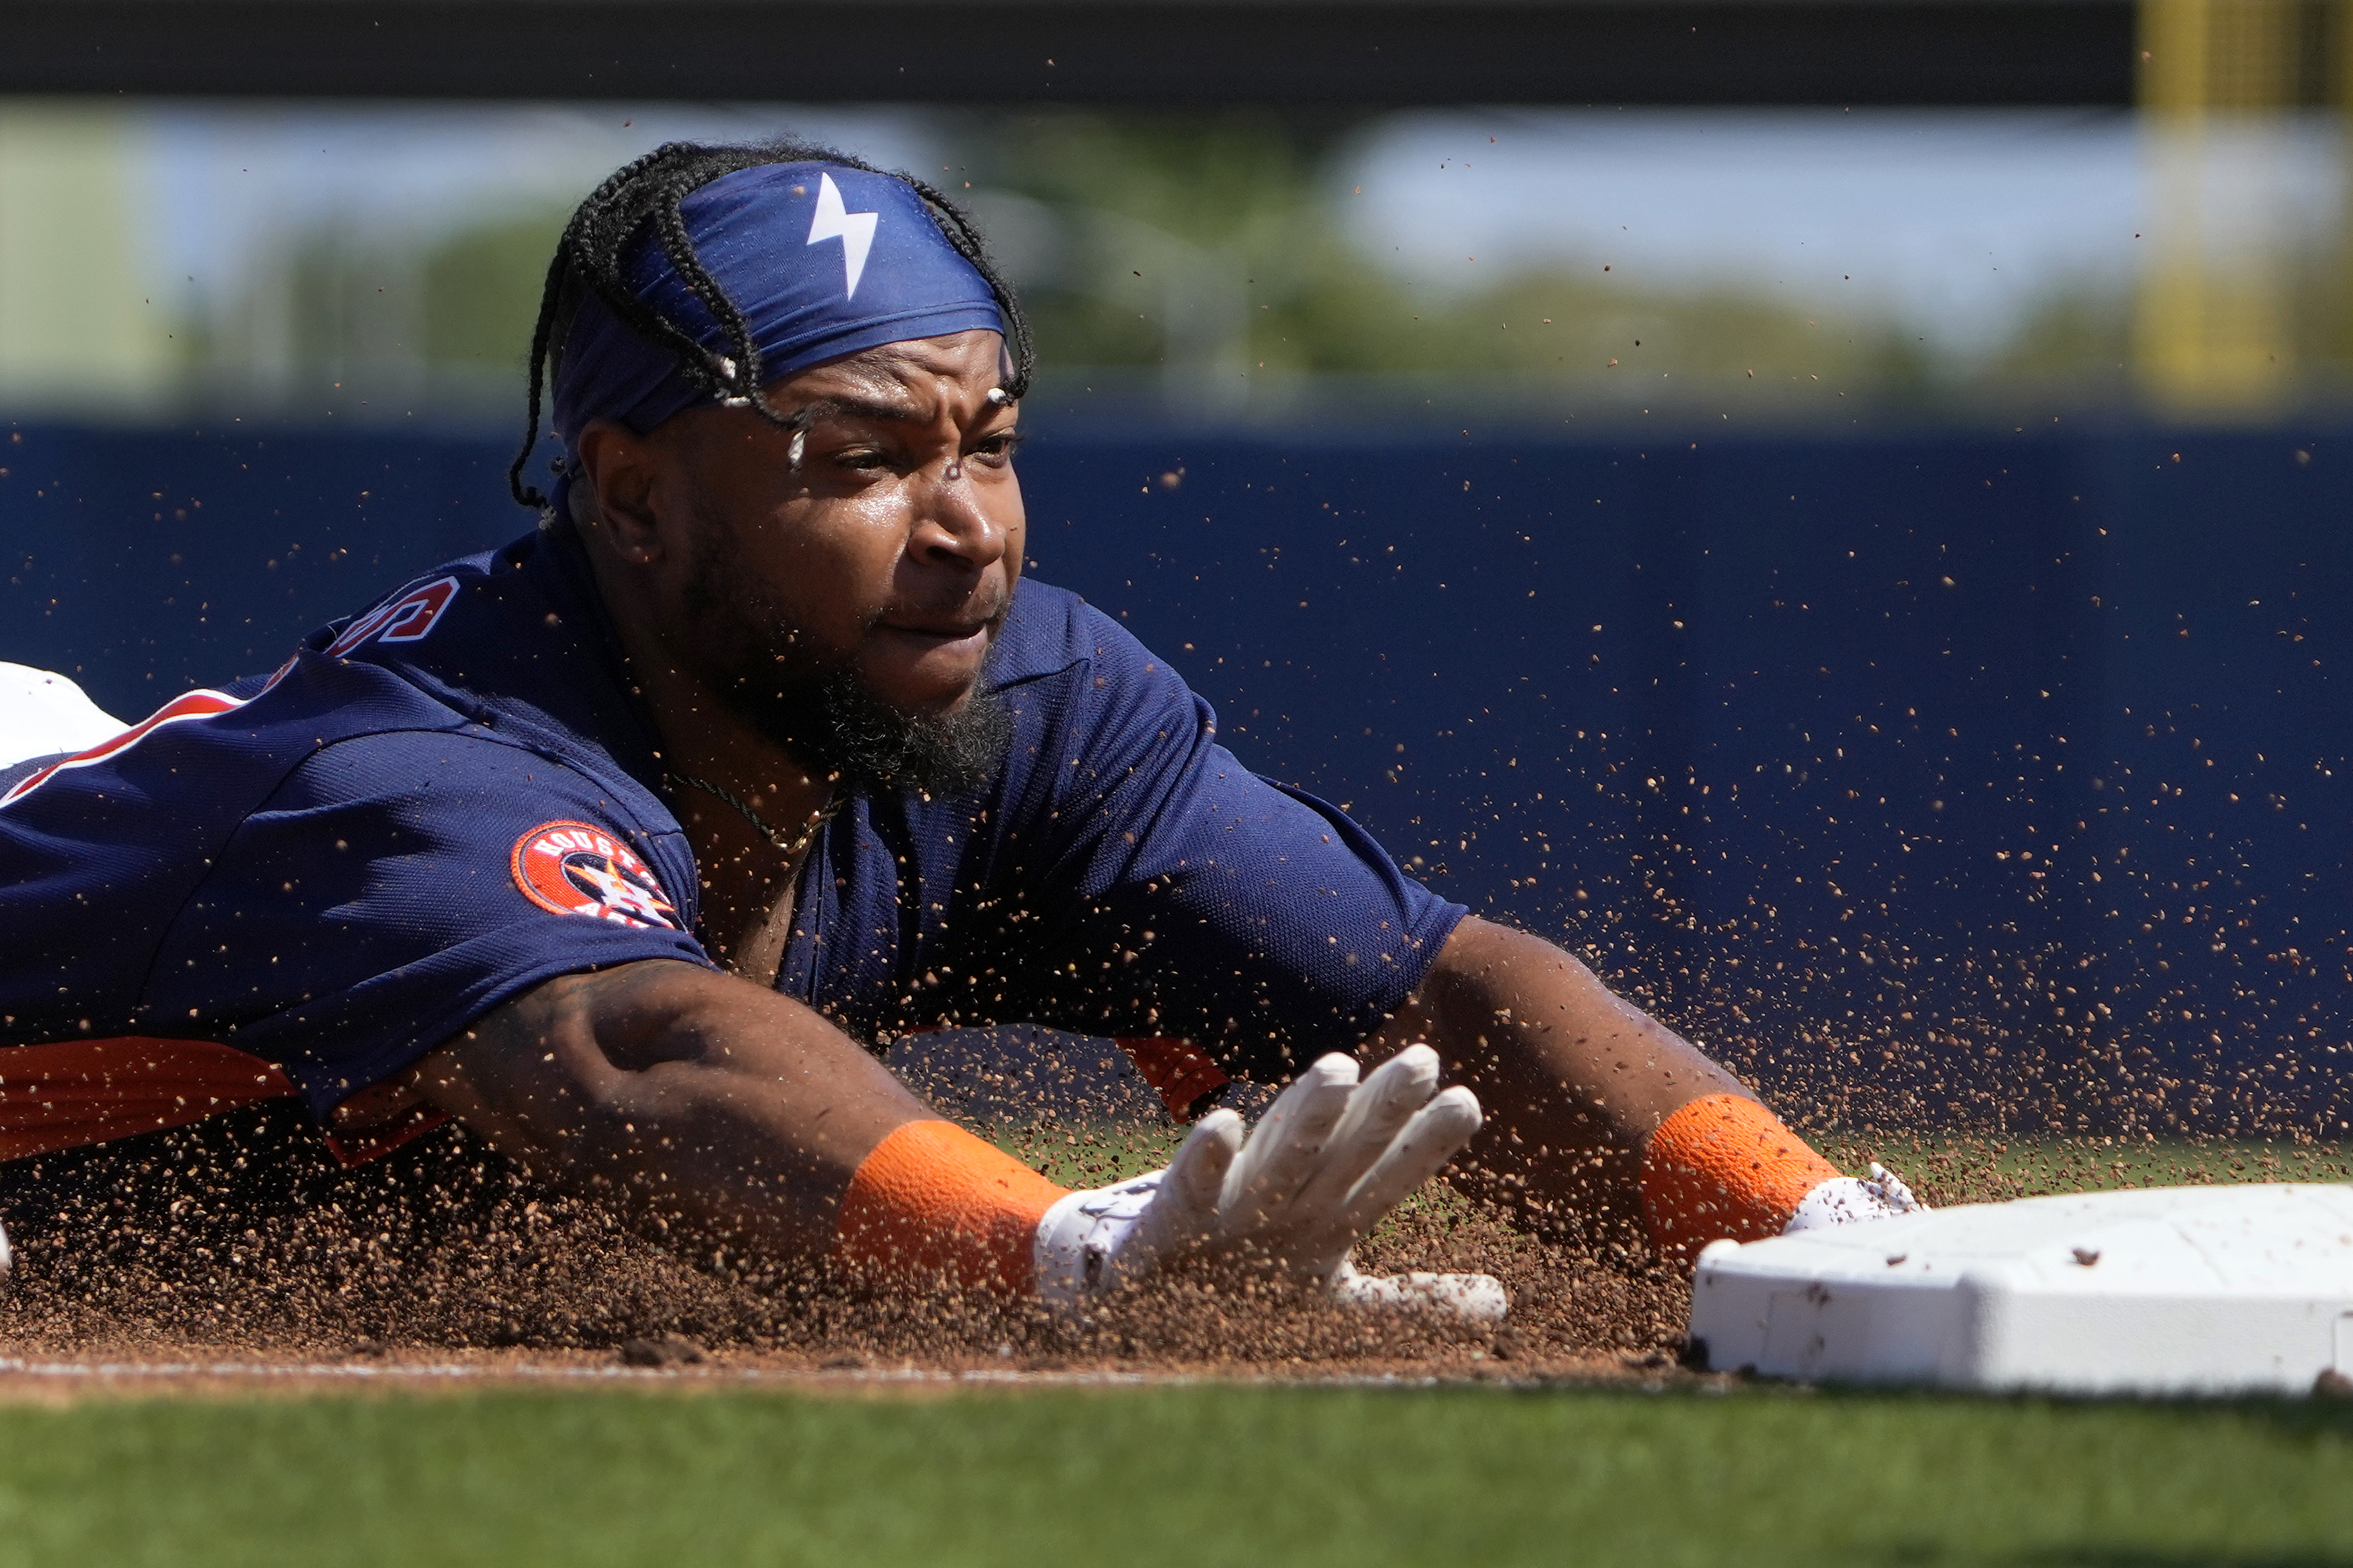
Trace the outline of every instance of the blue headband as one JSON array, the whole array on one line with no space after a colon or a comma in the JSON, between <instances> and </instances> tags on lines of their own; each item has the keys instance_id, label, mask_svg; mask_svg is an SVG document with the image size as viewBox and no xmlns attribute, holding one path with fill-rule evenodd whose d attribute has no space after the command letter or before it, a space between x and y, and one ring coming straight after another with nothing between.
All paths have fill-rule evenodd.
<instances>
[{"instance_id":1,"label":"blue headband","mask_svg":"<svg viewBox=\"0 0 2353 1568\"><path fill-rule=\"evenodd\" d=\"M684 197L680 211L700 260L741 311L760 351L764 382L872 347L976 329L1005 331L999 307L987 279L950 244L920 195L901 179L831 164L798 163L743 169L707 183ZM613 418L643 434L689 407L714 402L712 395L681 374L673 350L645 338L592 293L582 298L568 332L553 391L553 424L575 466L579 431L595 417ZM624 260L623 278L636 298L719 356L733 353L727 335L647 233Z\"/></svg>"}]
</instances>

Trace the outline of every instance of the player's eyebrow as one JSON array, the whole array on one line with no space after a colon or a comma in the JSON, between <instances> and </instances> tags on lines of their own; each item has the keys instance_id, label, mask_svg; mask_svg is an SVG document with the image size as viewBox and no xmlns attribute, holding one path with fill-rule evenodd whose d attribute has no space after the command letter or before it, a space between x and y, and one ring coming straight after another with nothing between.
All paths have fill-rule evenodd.
<instances>
[{"instance_id":1,"label":"player's eyebrow","mask_svg":"<svg viewBox=\"0 0 2353 1568\"><path fill-rule=\"evenodd\" d=\"M793 418L805 427L828 418L851 418L890 423L916 424L929 422L925 415L910 404L897 404L849 396L818 399L804 406Z\"/></svg>"},{"instance_id":2,"label":"player's eyebrow","mask_svg":"<svg viewBox=\"0 0 2353 1568\"><path fill-rule=\"evenodd\" d=\"M791 418L794 425L806 429L823 420L833 418L862 419L875 422L914 425L929 424L932 415L910 403L895 403L853 396L818 398L803 406ZM1000 411L993 406L988 413Z\"/></svg>"}]
</instances>

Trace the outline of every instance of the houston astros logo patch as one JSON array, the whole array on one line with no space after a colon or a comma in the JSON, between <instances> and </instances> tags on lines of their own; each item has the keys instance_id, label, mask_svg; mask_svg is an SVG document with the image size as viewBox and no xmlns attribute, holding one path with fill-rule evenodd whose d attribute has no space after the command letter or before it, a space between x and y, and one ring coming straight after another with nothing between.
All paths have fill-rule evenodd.
<instances>
[{"instance_id":1,"label":"houston astros logo patch","mask_svg":"<svg viewBox=\"0 0 2353 1568\"><path fill-rule=\"evenodd\" d=\"M589 916L625 924L676 929L675 912L646 862L615 837L588 824L558 820L536 826L517 841L510 860L515 886L532 901L554 913Z\"/></svg>"}]
</instances>

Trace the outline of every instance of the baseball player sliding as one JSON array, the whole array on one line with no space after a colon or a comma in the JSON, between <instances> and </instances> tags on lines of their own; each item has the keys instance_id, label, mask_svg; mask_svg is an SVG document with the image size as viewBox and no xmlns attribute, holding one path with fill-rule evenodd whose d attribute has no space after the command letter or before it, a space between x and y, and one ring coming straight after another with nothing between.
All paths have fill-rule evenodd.
<instances>
[{"instance_id":1,"label":"baseball player sliding","mask_svg":"<svg viewBox=\"0 0 2353 1568\"><path fill-rule=\"evenodd\" d=\"M1165 662L1069 592L1022 579L1025 515L1015 467L1021 401L1034 358L976 231L940 194L829 151L802 146L668 145L614 174L579 208L558 247L532 351L531 426L513 483L539 526L506 548L434 570L314 637L268 674L180 698L113 733L78 692L16 670L0 715L0 1157L23 1157L191 1121L278 1094L299 1094L353 1160L450 1117L551 1181L781 1261L824 1259L898 1286L1076 1302L1178 1269L1254 1269L1377 1310L1401 1304L1487 1317L1504 1309L1494 1280L1474 1276L1358 1277L1351 1247L1389 1208L1465 1152L1530 1211L1638 1209L1662 1249L1684 1256L1715 1237L1871 1217L1913 1206L1898 1182L1841 1176L1725 1070L1608 990L1560 948L1446 902L1331 805L1252 775L1216 738L1213 715ZM913 1029L1027 1020L1121 1039L1178 1114L1195 1119L1166 1171L1103 1189L1067 1191L947 1121L902 1087L873 1047ZM540 419L543 371L564 456L545 498L521 481ZM1254 1129L1216 1101L1232 1079L1290 1081Z\"/></svg>"}]
</instances>

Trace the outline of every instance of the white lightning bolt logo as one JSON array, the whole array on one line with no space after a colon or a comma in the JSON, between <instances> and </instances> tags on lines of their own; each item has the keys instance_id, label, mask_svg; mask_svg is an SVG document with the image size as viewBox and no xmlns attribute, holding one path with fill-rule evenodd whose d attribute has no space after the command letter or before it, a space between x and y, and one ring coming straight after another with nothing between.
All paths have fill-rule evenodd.
<instances>
[{"instance_id":1,"label":"white lightning bolt logo","mask_svg":"<svg viewBox=\"0 0 2353 1568\"><path fill-rule=\"evenodd\" d=\"M879 217L877 212L847 213L841 195L829 174L822 174L815 216L807 241L810 246L834 237L842 240L847 282L845 299L853 298L869 255Z\"/></svg>"}]
</instances>

